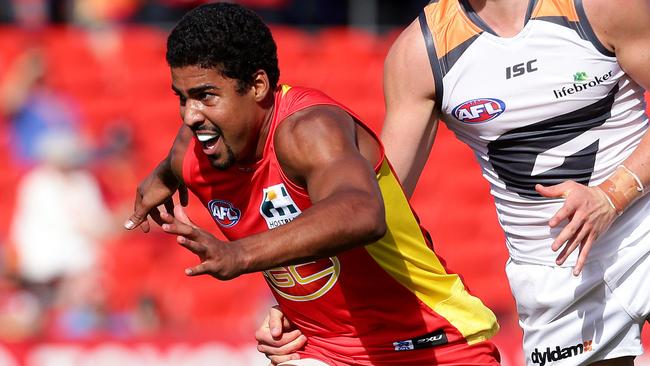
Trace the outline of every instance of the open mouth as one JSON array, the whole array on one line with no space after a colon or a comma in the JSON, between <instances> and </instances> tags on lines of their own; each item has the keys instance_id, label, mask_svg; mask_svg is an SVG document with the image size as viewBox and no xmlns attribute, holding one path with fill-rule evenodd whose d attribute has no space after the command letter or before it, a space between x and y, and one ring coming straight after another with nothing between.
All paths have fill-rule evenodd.
<instances>
[{"instance_id":1,"label":"open mouth","mask_svg":"<svg viewBox=\"0 0 650 366\"><path fill-rule=\"evenodd\" d=\"M220 134L213 132L203 132L199 133L196 133L197 139L201 142L204 153L208 155L214 154L216 151L216 146L221 136Z\"/></svg>"}]
</instances>

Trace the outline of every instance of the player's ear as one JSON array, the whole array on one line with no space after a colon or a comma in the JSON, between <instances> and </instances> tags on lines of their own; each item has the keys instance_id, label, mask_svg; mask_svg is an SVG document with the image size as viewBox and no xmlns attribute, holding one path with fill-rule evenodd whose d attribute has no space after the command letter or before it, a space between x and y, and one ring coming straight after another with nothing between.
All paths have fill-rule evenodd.
<instances>
[{"instance_id":1,"label":"player's ear","mask_svg":"<svg viewBox=\"0 0 650 366\"><path fill-rule=\"evenodd\" d=\"M260 102L264 100L270 91L270 85L268 76L265 70L257 70L253 75L253 79L252 86L254 90L254 96L256 101Z\"/></svg>"}]
</instances>

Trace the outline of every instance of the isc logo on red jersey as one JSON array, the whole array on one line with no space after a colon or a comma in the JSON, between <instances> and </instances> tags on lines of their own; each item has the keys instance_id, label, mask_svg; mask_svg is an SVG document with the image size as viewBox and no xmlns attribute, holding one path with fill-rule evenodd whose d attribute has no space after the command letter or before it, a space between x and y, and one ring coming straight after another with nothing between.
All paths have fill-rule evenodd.
<instances>
[{"instance_id":1,"label":"isc logo on red jersey","mask_svg":"<svg viewBox=\"0 0 650 366\"><path fill-rule=\"evenodd\" d=\"M481 98L467 101L455 107L452 111L453 116L462 122L469 123L477 123L489 121L497 117L505 111L506 107L504 102L495 98Z\"/></svg>"},{"instance_id":2,"label":"isc logo on red jersey","mask_svg":"<svg viewBox=\"0 0 650 366\"><path fill-rule=\"evenodd\" d=\"M211 200L208 204L208 208L213 219L221 226L226 228L231 227L235 225L239 222L241 215L241 211L233 206L230 202L222 200Z\"/></svg>"}]
</instances>

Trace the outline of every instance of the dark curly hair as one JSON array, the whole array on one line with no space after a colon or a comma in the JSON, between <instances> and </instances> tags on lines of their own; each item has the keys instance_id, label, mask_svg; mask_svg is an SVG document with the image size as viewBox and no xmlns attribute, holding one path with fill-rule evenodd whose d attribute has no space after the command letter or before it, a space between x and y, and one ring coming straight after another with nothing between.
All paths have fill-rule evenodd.
<instances>
[{"instance_id":1,"label":"dark curly hair","mask_svg":"<svg viewBox=\"0 0 650 366\"><path fill-rule=\"evenodd\" d=\"M251 86L253 82L253 74L259 70L263 70L267 73L271 87L275 89L279 79L279 72L277 56L277 48L270 31L257 14L239 5L227 3L214 3L200 6L188 12L179 22L171 32L167 40L167 48L166 59L170 67L199 66L205 68L217 68L225 77L238 80L238 92L243 93L245 89Z\"/></svg>"}]
</instances>

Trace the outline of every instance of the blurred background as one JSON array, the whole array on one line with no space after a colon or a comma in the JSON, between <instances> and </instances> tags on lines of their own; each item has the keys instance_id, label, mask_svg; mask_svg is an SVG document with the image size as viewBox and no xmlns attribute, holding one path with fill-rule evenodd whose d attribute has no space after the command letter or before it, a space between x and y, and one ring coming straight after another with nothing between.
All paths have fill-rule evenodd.
<instances>
[{"instance_id":1,"label":"blurred background","mask_svg":"<svg viewBox=\"0 0 650 366\"><path fill-rule=\"evenodd\" d=\"M155 227L150 234L122 230L122 222L130 215L136 185L165 155L180 124L177 101L170 89L169 71L164 58L167 32L186 11L206 1L187 0L0 0L0 241L0 366L157 365L267 365L265 358L255 351L254 331L274 301L260 274L243 276L227 283L208 278L187 278L182 271L196 259ZM400 30L413 20L427 1L351 0L241 0L241 4L255 9L270 25L277 43L282 83L319 88L357 112L375 130L380 131L384 110L382 91L383 59ZM504 365L523 365L514 304L504 271L507 254L489 192L471 152L442 125L430 159L412 202L449 268L462 274L471 291L495 311L503 328L495 340L501 351ZM190 204L190 216L204 228L216 228L208 213L195 201ZM650 364L642 358L637 364Z\"/></svg>"}]
</instances>

